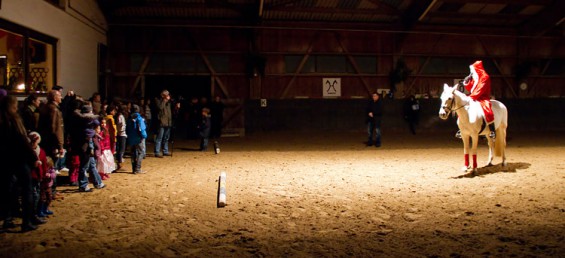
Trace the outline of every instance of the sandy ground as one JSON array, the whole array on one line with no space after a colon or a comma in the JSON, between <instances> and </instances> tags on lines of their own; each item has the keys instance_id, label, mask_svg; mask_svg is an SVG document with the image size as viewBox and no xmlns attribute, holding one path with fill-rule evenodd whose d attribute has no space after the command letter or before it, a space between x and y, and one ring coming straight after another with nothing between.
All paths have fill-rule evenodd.
<instances>
[{"instance_id":1,"label":"sandy ground","mask_svg":"<svg viewBox=\"0 0 565 258\"><path fill-rule=\"evenodd\" d=\"M0 257L179 257L186 256L209 257L332 257L336 256L377 257L506 257L516 256L561 257L565 254L565 139L561 134L510 135L507 152L509 165L506 169L498 165L480 169L477 176L458 171L463 162L462 144L450 135L425 135L385 134L382 148L365 147L363 133L271 133L221 139L221 154L195 152L197 141L176 142L174 156L161 159L147 157L142 165L147 174L131 175L129 168L113 175L106 181L108 188L89 193L78 193L75 188L60 186L62 199L53 204L54 215L35 232L22 233L0 233ZM218 177L221 171L227 171L227 207L217 208ZM484 167L487 153L486 144L482 141L479 153L479 165Z\"/></svg>"}]
</instances>

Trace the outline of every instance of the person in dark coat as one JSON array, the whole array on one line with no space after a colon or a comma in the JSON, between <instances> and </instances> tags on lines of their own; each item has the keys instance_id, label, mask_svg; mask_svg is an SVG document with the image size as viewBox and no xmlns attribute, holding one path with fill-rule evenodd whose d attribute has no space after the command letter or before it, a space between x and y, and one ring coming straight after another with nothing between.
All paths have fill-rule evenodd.
<instances>
[{"instance_id":1,"label":"person in dark coat","mask_svg":"<svg viewBox=\"0 0 565 258\"><path fill-rule=\"evenodd\" d=\"M64 132L63 115L59 106L62 100L61 93L55 90L49 92L47 97L48 103L41 108L40 111L38 126L38 131L42 138L42 148L47 152L45 153L54 160L58 159L57 155L60 153L64 153Z\"/></svg>"},{"instance_id":2,"label":"person in dark coat","mask_svg":"<svg viewBox=\"0 0 565 258\"><path fill-rule=\"evenodd\" d=\"M28 132L37 131L38 122L39 118L39 107L41 102L39 98L34 94L30 94L25 100L23 109L20 111L24 126Z\"/></svg>"},{"instance_id":3,"label":"person in dark coat","mask_svg":"<svg viewBox=\"0 0 565 258\"><path fill-rule=\"evenodd\" d=\"M409 125L409 126L411 133L415 135L416 133L415 128L417 125L419 121L419 116L420 106L418 101L415 97L414 95L410 95L405 101L403 107L403 111L405 122L406 120Z\"/></svg>"},{"instance_id":4,"label":"person in dark coat","mask_svg":"<svg viewBox=\"0 0 565 258\"><path fill-rule=\"evenodd\" d=\"M143 158L143 148L142 144L143 140L147 138L146 125L144 120L140 113L140 108L137 104L132 106L131 114L127 120L126 131L128 136L127 141L128 146L131 146L131 156L132 170L133 174L145 173L141 169L142 162Z\"/></svg>"},{"instance_id":5,"label":"person in dark coat","mask_svg":"<svg viewBox=\"0 0 565 258\"><path fill-rule=\"evenodd\" d=\"M202 118L201 122L198 127L199 131L199 135L201 140L200 147L200 151L207 151L208 143L210 135L211 127L211 121L210 110L207 108L203 108L201 112Z\"/></svg>"},{"instance_id":6,"label":"person in dark coat","mask_svg":"<svg viewBox=\"0 0 565 258\"><path fill-rule=\"evenodd\" d=\"M169 93L166 89L161 92L161 97L156 99L155 101L158 113L157 114L157 120L158 126L157 132L154 152L156 157L161 158L164 156L170 156L169 147L169 140L172 126L173 126L172 108L173 106Z\"/></svg>"},{"instance_id":7,"label":"person in dark coat","mask_svg":"<svg viewBox=\"0 0 565 258\"><path fill-rule=\"evenodd\" d=\"M366 111L366 116L368 131L368 137L367 146L373 146L373 138L374 140L374 144L377 148L381 146L381 131L382 109L382 102L378 93L372 93L372 97L367 106Z\"/></svg>"},{"instance_id":8,"label":"person in dark coat","mask_svg":"<svg viewBox=\"0 0 565 258\"><path fill-rule=\"evenodd\" d=\"M22 217L22 223L21 228L22 232L38 229L36 225L45 223L45 221L37 218L33 211L33 199L32 178L31 169L39 166L40 164L37 156L32 148L21 118L17 111L17 99L13 96L8 95L0 100L0 143L0 161L3 167L0 175L2 203L1 204L4 215L4 228L11 228L15 227L12 216L15 212L17 201L21 195ZM21 187L21 192L17 195L16 186Z\"/></svg>"}]
</instances>

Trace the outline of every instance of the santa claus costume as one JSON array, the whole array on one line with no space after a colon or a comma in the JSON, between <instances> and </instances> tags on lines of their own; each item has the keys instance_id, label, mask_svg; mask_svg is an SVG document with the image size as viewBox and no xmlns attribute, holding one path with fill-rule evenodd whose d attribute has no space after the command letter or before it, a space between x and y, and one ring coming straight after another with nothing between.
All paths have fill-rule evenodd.
<instances>
[{"instance_id":1,"label":"santa claus costume","mask_svg":"<svg viewBox=\"0 0 565 258\"><path fill-rule=\"evenodd\" d=\"M495 137L494 118L494 114L492 110L490 98L491 90L491 83L490 76L486 73L481 60L475 62L469 66L471 74L464 79L463 83L466 90L470 92L469 97L475 101L479 102L483 110L486 123L488 124L490 131L490 137L494 139Z\"/></svg>"}]
</instances>

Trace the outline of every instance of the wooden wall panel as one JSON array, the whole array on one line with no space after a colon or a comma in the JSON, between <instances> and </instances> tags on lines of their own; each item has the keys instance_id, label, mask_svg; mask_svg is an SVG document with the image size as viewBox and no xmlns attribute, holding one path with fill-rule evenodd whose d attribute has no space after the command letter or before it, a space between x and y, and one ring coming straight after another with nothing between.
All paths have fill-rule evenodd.
<instances>
[{"instance_id":1,"label":"wooden wall panel","mask_svg":"<svg viewBox=\"0 0 565 258\"><path fill-rule=\"evenodd\" d=\"M406 94L434 93L444 82L452 84L453 80L466 74L444 74L434 75L419 73L430 58L459 58L467 60L484 59L496 63L496 71L490 71L493 75L493 88L497 97L526 97L562 94L562 85L565 80L563 74L546 75L544 67L548 59L562 64L565 59L565 48L561 38L525 38L505 36L465 35L455 31L442 34L436 33L418 33L396 34L389 32L367 31L329 31L274 29L202 28L164 27L160 28L122 27L112 27L109 32L109 47L112 65L112 86L124 88L115 90L118 95L133 87L131 77L144 72L131 68L131 55L150 55L154 53L221 55L229 57L229 71L218 73L219 78L232 98L281 98L284 90L288 87L286 98L305 96L312 98L321 98L321 79L325 77L342 77L342 84L349 85L341 90L343 97L366 96L368 91L362 80L368 84L370 90L390 87L389 74L399 58L403 59L412 73L404 83ZM377 64L375 74L359 74L352 72L345 74L308 74L286 71L285 62L285 55L305 55L311 46L311 55L374 56ZM266 58L265 76L255 80L252 86L246 72L247 59L250 53L258 54ZM527 61L533 63L527 78L522 79L533 88L526 93L521 93L518 89L519 82L515 77L516 65ZM222 92L217 84L213 92ZM210 70L201 75L211 74Z\"/></svg>"}]
</instances>

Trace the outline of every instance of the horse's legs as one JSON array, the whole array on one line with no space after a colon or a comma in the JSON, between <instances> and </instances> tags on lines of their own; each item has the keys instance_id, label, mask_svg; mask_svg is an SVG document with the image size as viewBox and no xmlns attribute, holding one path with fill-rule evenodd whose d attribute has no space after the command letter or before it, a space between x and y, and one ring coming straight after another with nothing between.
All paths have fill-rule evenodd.
<instances>
[{"instance_id":1,"label":"horse's legs","mask_svg":"<svg viewBox=\"0 0 565 258\"><path fill-rule=\"evenodd\" d=\"M501 139L500 137L499 142L501 150L502 166L506 166L507 164L505 155L506 141L506 124L499 129L498 135L500 135Z\"/></svg>"},{"instance_id":2,"label":"horse's legs","mask_svg":"<svg viewBox=\"0 0 565 258\"><path fill-rule=\"evenodd\" d=\"M487 166L492 166L492 162L494 154L494 144L495 144L493 139L489 137L486 137L487 139L489 151L489 154Z\"/></svg>"},{"instance_id":3,"label":"horse's legs","mask_svg":"<svg viewBox=\"0 0 565 258\"><path fill-rule=\"evenodd\" d=\"M467 135L462 135L463 146L464 152L465 164L463 168L460 170L465 171L469 168L470 168L469 163L469 136Z\"/></svg>"},{"instance_id":4,"label":"horse's legs","mask_svg":"<svg viewBox=\"0 0 565 258\"><path fill-rule=\"evenodd\" d=\"M471 152L473 159L473 170L474 172L477 168L477 154L478 138L478 134L476 134L471 137L472 142L470 143L472 144L471 148Z\"/></svg>"}]
</instances>

